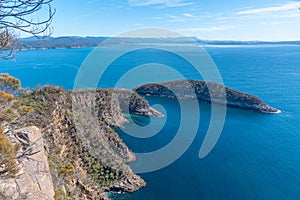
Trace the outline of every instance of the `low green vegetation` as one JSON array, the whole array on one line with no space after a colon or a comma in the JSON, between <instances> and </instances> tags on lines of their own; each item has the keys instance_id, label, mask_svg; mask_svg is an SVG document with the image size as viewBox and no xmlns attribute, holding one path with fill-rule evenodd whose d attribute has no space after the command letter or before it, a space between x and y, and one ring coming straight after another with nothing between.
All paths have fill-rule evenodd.
<instances>
[{"instance_id":1,"label":"low green vegetation","mask_svg":"<svg viewBox=\"0 0 300 200\"><path fill-rule=\"evenodd\" d=\"M66 193L63 189L57 189L59 190L55 190L55 192L54 199L57 200L76 200L76 198L70 194Z\"/></svg>"},{"instance_id":2,"label":"low green vegetation","mask_svg":"<svg viewBox=\"0 0 300 200\"><path fill-rule=\"evenodd\" d=\"M68 175L66 174L74 174L75 170L74 166L70 163L68 163L63 165L62 164L60 171L60 173Z\"/></svg>"}]
</instances>

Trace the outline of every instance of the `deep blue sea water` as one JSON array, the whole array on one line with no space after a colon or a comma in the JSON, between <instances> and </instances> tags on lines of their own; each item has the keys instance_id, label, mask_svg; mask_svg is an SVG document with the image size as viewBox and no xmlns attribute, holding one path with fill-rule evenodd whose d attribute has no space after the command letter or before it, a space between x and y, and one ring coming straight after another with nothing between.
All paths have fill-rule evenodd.
<instances>
[{"instance_id":1,"label":"deep blue sea water","mask_svg":"<svg viewBox=\"0 0 300 200\"><path fill-rule=\"evenodd\" d=\"M197 157L209 123L210 115L210 105L200 105L201 118L199 125L200 127L192 144L180 158L170 165L158 171L139 174L148 183L146 187L132 194L118 196L114 198L131 200L198 199L300 199L300 80L300 46L256 46L238 47L206 47L207 51L216 63L226 86L257 96L270 105L280 109L283 113L275 115L262 114L234 109L228 109L224 128L217 144L210 154L202 160ZM17 54L15 62L0 60L0 72L7 72L21 79L23 86L32 88L38 85L50 84L59 85L72 90L77 71L81 64L92 49L58 49L50 50L22 51ZM135 152L149 152L164 147L176 134L180 120L180 112L177 101L172 100L148 97L150 104L160 104L164 106L167 122L165 127L153 137L145 139L139 139L131 136L119 130L120 135L128 146ZM107 77L117 77L123 68L129 68L133 64L140 64L148 56L138 56L138 60L130 56L115 64L115 70L107 71ZM166 54L159 59L165 59L175 68L185 70L184 65L178 61L173 63ZM104 80L103 87L112 87L115 80L108 78ZM185 71L189 78L200 78L196 74ZM143 79L143 72L137 79L139 84ZM153 123L159 123L159 119L152 119ZM128 129L133 124L126 124ZM148 52L154 56L155 52ZM191 119L191 123L198 123ZM187 135L192 133L186 130ZM155 77L160 80L159 76Z\"/></svg>"}]
</instances>

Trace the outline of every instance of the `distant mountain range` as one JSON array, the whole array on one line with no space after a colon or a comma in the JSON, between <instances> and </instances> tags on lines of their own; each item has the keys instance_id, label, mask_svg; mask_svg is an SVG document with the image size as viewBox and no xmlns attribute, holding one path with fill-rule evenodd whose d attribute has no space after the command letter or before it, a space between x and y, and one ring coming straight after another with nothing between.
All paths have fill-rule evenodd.
<instances>
[{"instance_id":1,"label":"distant mountain range","mask_svg":"<svg viewBox=\"0 0 300 200\"><path fill-rule=\"evenodd\" d=\"M274 42L260 41L247 41L215 40L201 40L195 37L187 38L188 37L170 38L124 38L116 37L112 38L106 37L88 37L68 36L63 37L48 37L41 39L35 37L21 38L17 47L19 50L26 49L45 49L68 48L75 48L94 47L102 43L106 45L125 45L123 44L132 45L159 44L163 43L168 44L188 45L194 44L195 41L202 45L300 45L300 41L278 41Z\"/></svg>"}]
</instances>

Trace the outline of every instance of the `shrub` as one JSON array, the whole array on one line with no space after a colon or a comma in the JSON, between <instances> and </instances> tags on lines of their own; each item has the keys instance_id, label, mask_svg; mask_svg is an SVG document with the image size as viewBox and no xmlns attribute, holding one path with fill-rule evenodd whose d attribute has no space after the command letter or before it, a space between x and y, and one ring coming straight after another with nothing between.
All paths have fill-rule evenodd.
<instances>
[{"instance_id":1,"label":"shrub","mask_svg":"<svg viewBox=\"0 0 300 200\"><path fill-rule=\"evenodd\" d=\"M16 177L19 170L19 169L16 162L16 157L18 149L19 149L17 145L12 145L8 140L4 134L1 126L0 129L0 178L4 178L6 179L10 178L14 178Z\"/></svg>"},{"instance_id":2,"label":"shrub","mask_svg":"<svg viewBox=\"0 0 300 200\"><path fill-rule=\"evenodd\" d=\"M11 94L6 93L2 91L0 91L0 98L7 100L10 100L14 98L15 97Z\"/></svg>"},{"instance_id":3,"label":"shrub","mask_svg":"<svg viewBox=\"0 0 300 200\"><path fill-rule=\"evenodd\" d=\"M30 106L22 105L24 106L20 106L19 109L21 112L30 113L34 112L34 109Z\"/></svg>"},{"instance_id":4,"label":"shrub","mask_svg":"<svg viewBox=\"0 0 300 200\"><path fill-rule=\"evenodd\" d=\"M57 200L76 200L76 199L70 192L66 191L63 189L59 189L55 190L55 192L54 199Z\"/></svg>"},{"instance_id":5,"label":"shrub","mask_svg":"<svg viewBox=\"0 0 300 200\"><path fill-rule=\"evenodd\" d=\"M66 163L68 164L64 164L61 168L61 173L64 174L73 174L75 171L74 166L70 163Z\"/></svg>"},{"instance_id":6,"label":"shrub","mask_svg":"<svg viewBox=\"0 0 300 200\"><path fill-rule=\"evenodd\" d=\"M57 200L65 199L66 195L63 189L59 189L55 191L54 199Z\"/></svg>"},{"instance_id":7,"label":"shrub","mask_svg":"<svg viewBox=\"0 0 300 200\"><path fill-rule=\"evenodd\" d=\"M20 88L21 86L20 80L11 76L8 74L1 74L0 79L0 83L1 83L6 86L8 86L12 88Z\"/></svg>"},{"instance_id":8,"label":"shrub","mask_svg":"<svg viewBox=\"0 0 300 200\"><path fill-rule=\"evenodd\" d=\"M10 107L9 107L5 109L0 112L0 121L5 121L9 122L13 120L17 117L18 117L18 113L13 109Z\"/></svg>"}]
</instances>

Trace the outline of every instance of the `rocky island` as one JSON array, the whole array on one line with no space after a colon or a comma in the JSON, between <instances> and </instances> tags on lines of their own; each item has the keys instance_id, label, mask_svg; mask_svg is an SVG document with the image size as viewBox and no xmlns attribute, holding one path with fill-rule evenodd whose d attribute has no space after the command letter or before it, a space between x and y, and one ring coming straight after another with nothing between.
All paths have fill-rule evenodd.
<instances>
[{"instance_id":1,"label":"rocky island","mask_svg":"<svg viewBox=\"0 0 300 200\"><path fill-rule=\"evenodd\" d=\"M211 82L202 81L194 80L178 80L174 81L171 81L159 83L152 83L139 86L134 89L138 94L142 95L164 97L171 98L186 99L197 98L200 102L221 104L231 107L254 111L264 113L280 113L280 110L277 109L270 106L265 103L260 99L252 95L243 93L229 88L217 83ZM174 92L171 91L176 91L176 95Z\"/></svg>"}]
</instances>

